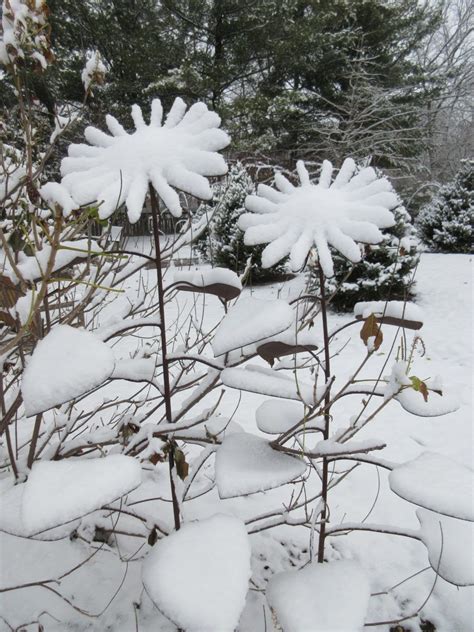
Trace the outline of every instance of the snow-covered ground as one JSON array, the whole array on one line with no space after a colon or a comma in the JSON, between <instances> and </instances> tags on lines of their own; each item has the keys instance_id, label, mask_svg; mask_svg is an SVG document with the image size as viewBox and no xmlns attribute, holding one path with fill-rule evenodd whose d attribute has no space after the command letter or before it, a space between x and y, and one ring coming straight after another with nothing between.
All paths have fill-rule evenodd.
<instances>
[{"instance_id":1,"label":"snow-covered ground","mask_svg":"<svg viewBox=\"0 0 474 632\"><path fill-rule=\"evenodd\" d=\"M0 632L39 620L46 631L85 630L124 632L170 632L177 629L155 609L143 587L141 579L142 559L149 549L142 539L118 538L116 550L98 544L96 554L90 558L90 547L80 540L36 541L0 533L0 588L41 581L43 585L0 593ZM459 410L442 417L426 418L411 416L394 401L360 435L361 439L380 439L388 444L382 457L399 462L410 460L425 451L434 451L473 467L472 444L472 262L470 256L423 254L417 274L417 302L424 312L424 326L421 332L426 351L424 357L417 356L413 370L422 380L441 374L446 392L458 392L461 404ZM472 588L458 588L435 576L429 565L427 551L420 542L390 535L361 531L332 537L327 551L328 559L353 558L369 573L371 597L367 622L389 621L414 612L430 597L417 619L411 619L404 625L415 632L421 619L431 621L439 632L472 632L474 628L474 592ZM310 556L310 534L307 528L295 526L282 526L252 534L252 580L238 628L239 632L268 632L272 629L271 618L262 590L274 572L293 570L304 566ZM331 522L370 522L417 529L416 507L389 491L386 471L361 464L330 494ZM291 486L240 498L219 499L216 489L184 504L184 520L207 519L219 512L246 519L281 507L290 500ZM266 397L228 389L219 409L246 430L259 435L254 412ZM334 375L350 374L362 358L364 347L356 327L340 334L339 341L343 352L333 358ZM295 298L303 287L303 278L297 277L291 281L245 290L245 295L263 299ZM129 494L129 502L161 495L169 485L163 474L149 480L147 486ZM347 424L357 397L344 397L334 410L334 428ZM391 341L389 327L384 327L385 339L366 376L375 376L386 360ZM170 520L170 503L150 503L150 513L159 524ZM205 324L214 324L221 309L218 300L209 296ZM13 524L21 518L14 513L17 504L0 508ZM331 314L331 329L349 320L348 316ZM176 581L176 592L184 590L178 573L170 573L170 581ZM202 559L213 557L212 538L202 540L209 547ZM464 545L466 558L473 557L473 542ZM83 562L79 569L63 577L59 584L52 581ZM20 628L26 632L38 631L38 623ZM58 590L69 598L69 604L54 594ZM389 631L389 623L371 629ZM199 569L193 569L194 582L199 576ZM121 529L128 530L125 517ZM96 616L80 614L84 610ZM191 300L183 294L182 301Z\"/></svg>"}]
</instances>

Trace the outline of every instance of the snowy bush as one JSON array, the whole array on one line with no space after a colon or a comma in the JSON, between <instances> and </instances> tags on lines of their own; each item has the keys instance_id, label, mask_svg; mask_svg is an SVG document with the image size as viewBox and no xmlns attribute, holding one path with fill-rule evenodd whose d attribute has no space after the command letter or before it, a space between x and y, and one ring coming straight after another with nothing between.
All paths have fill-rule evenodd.
<instances>
[{"instance_id":1,"label":"snowy bush","mask_svg":"<svg viewBox=\"0 0 474 632\"><path fill-rule=\"evenodd\" d=\"M473 253L474 205L474 160L465 160L453 181L441 187L434 199L420 211L417 220L417 225L421 238L431 251L443 252Z\"/></svg>"},{"instance_id":2,"label":"snowy bush","mask_svg":"<svg viewBox=\"0 0 474 632\"><path fill-rule=\"evenodd\" d=\"M197 217L209 217L207 228L196 242L195 247L205 260L215 266L225 266L240 275L245 271L248 284L270 281L275 279L285 273L285 262L277 264L269 269L263 269L260 262L263 246L247 246L244 242L244 234L238 225L239 218L245 211L245 200L248 195L255 192L255 185L246 168L242 163L236 162L230 167L229 172L224 181L216 185L215 189L213 206L202 204L197 211Z\"/></svg>"},{"instance_id":3,"label":"snowy bush","mask_svg":"<svg viewBox=\"0 0 474 632\"><path fill-rule=\"evenodd\" d=\"M383 239L379 244L362 246L363 257L360 262L354 264L339 254L334 254L334 276L326 280L326 292L332 296L331 303L332 307L340 311L352 311L356 303L362 301L389 300L410 300L414 295L415 286L414 275L419 256L419 251L415 231L410 216L401 204L393 210L395 221L394 226L386 229ZM319 286L317 265L309 265L310 284L317 292Z\"/></svg>"}]
</instances>

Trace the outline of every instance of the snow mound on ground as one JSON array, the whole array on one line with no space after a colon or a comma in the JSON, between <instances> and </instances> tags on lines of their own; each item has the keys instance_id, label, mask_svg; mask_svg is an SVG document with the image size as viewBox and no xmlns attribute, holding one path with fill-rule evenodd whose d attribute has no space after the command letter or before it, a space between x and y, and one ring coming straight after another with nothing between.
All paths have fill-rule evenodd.
<instances>
[{"instance_id":1,"label":"snow mound on ground","mask_svg":"<svg viewBox=\"0 0 474 632\"><path fill-rule=\"evenodd\" d=\"M58 325L51 330L44 339L38 343L27 365L23 376L21 388L27 417L31 416L71 400L86 393L93 388L101 384L110 377L114 369L114 352L90 332L67 325Z\"/></svg>"},{"instance_id":2,"label":"snow mound on ground","mask_svg":"<svg viewBox=\"0 0 474 632\"><path fill-rule=\"evenodd\" d=\"M269 605L274 611L280 624L285 632L358 632L362 630L370 596L370 586L366 576L358 565L351 561L338 561L336 562L319 564L313 563L301 570L279 573L271 578L268 584L266 594Z\"/></svg>"},{"instance_id":3,"label":"snow mound on ground","mask_svg":"<svg viewBox=\"0 0 474 632\"><path fill-rule=\"evenodd\" d=\"M294 313L289 304L280 299L265 300L250 297L242 299L230 309L218 327L213 340L212 345L215 357L264 339L286 330L292 323L294 319Z\"/></svg>"},{"instance_id":4,"label":"snow mound on ground","mask_svg":"<svg viewBox=\"0 0 474 632\"><path fill-rule=\"evenodd\" d=\"M236 433L226 437L216 453L216 482L220 498L229 498L263 491L274 488L287 483L302 475L306 469L306 463L301 459L274 450L266 439L247 433Z\"/></svg>"},{"instance_id":5,"label":"snow mound on ground","mask_svg":"<svg viewBox=\"0 0 474 632\"><path fill-rule=\"evenodd\" d=\"M427 548L430 563L432 567L445 580L457 586L463 586L474 585L474 567L472 555L474 548L474 526L472 522L444 516L422 509L416 511L421 527L421 539Z\"/></svg>"},{"instance_id":6,"label":"snow mound on ground","mask_svg":"<svg viewBox=\"0 0 474 632\"><path fill-rule=\"evenodd\" d=\"M67 459L59 461L41 461L34 464L23 493L21 513L25 527L32 534L64 524L83 516L121 497L137 487L141 482L141 467L136 459L122 455L111 455L103 458L83 459Z\"/></svg>"},{"instance_id":7,"label":"snow mound on ground","mask_svg":"<svg viewBox=\"0 0 474 632\"><path fill-rule=\"evenodd\" d=\"M474 505L472 501L472 491L474 487L474 474L472 470L445 456L436 453L424 452L414 460L404 463L392 470L389 476L390 488L398 495L408 501L425 508L442 514L463 520L474 521Z\"/></svg>"},{"instance_id":8,"label":"snow mound on ground","mask_svg":"<svg viewBox=\"0 0 474 632\"><path fill-rule=\"evenodd\" d=\"M186 524L178 531L159 541L151 551L144 563L142 577L145 588L157 608L178 626L189 632L234 632L244 605L251 573L250 562L251 549L245 525L238 519L230 516L219 514L207 519Z\"/></svg>"}]
</instances>

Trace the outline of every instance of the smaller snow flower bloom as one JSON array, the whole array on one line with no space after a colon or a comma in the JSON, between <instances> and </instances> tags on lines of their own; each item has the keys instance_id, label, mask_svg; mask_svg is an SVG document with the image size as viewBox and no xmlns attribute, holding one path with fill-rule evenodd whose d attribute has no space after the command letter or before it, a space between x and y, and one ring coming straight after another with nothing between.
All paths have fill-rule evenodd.
<instances>
[{"instance_id":1,"label":"smaller snow flower bloom","mask_svg":"<svg viewBox=\"0 0 474 632\"><path fill-rule=\"evenodd\" d=\"M90 91L91 86L103 84L107 70L103 62L99 50L94 52L89 53L86 63L81 74L81 79L86 92Z\"/></svg>"},{"instance_id":2,"label":"smaller snow flower bloom","mask_svg":"<svg viewBox=\"0 0 474 632\"><path fill-rule=\"evenodd\" d=\"M356 173L356 163L351 159L346 159L334 180L332 181L333 164L324 160L317 185L312 183L303 161L298 161L297 170L301 186L295 186L280 173L275 174L276 189L260 183L256 195L247 196L246 209L253 212L243 214L239 221L240 228L245 231L244 242L249 246L268 243L262 254L262 266L267 269L289 255L292 269L296 271L302 268L311 249L315 245L322 271L328 278L335 273L329 244L349 260L355 263L361 260L361 250L357 243L376 244L384 238L379 228L387 228L395 224L394 215L389 211L399 204L398 198L387 179L378 176L373 168L367 167Z\"/></svg>"},{"instance_id":3,"label":"smaller snow flower bloom","mask_svg":"<svg viewBox=\"0 0 474 632\"><path fill-rule=\"evenodd\" d=\"M85 137L89 144L72 144L61 164L62 184L80 205L98 202L100 218L107 218L124 203L127 208L129 220L135 222L139 220L150 183L173 216L180 217L182 210L177 189L201 199L208 200L212 198L212 190L205 176L225 175L228 168L223 157L217 152L227 146L230 140L227 134L219 128L221 120L215 112L211 112L204 103L198 102L186 110L186 104L178 97L174 102L162 126L163 109L159 98L152 101L150 123L146 125L139 105L132 106L132 116L136 131L128 133L113 116L107 114L106 123L111 135L93 127L86 127Z\"/></svg>"}]
</instances>

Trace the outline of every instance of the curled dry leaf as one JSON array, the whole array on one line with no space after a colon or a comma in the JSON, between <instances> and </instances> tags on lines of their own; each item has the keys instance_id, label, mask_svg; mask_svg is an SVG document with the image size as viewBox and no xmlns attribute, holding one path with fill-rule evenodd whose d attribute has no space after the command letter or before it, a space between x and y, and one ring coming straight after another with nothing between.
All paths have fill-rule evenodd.
<instances>
[{"instance_id":1,"label":"curled dry leaf","mask_svg":"<svg viewBox=\"0 0 474 632\"><path fill-rule=\"evenodd\" d=\"M369 339L374 339L369 350L377 350L381 345L383 341L383 335L379 324L377 319L374 314L371 314L365 321L360 333L360 336L366 346L369 347Z\"/></svg>"}]
</instances>

